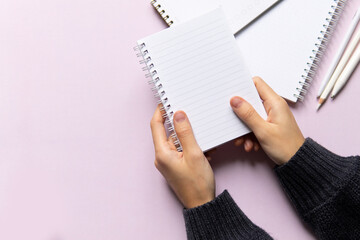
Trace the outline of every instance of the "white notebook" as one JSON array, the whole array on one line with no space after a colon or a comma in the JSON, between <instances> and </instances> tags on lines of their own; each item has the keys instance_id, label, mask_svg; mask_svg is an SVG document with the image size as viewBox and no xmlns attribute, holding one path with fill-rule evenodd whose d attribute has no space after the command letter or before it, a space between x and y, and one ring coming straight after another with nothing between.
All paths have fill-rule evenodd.
<instances>
[{"instance_id":1,"label":"white notebook","mask_svg":"<svg viewBox=\"0 0 360 240\"><path fill-rule=\"evenodd\" d=\"M165 116L170 124L169 130L173 131L173 114L178 110L184 110L187 114L191 123L197 141L203 152L249 132L248 128L239 120L230 107L230 99L234 96L240 96L249 101L262 116L266 116L261 100L252 81L250 73L244 64L237 44L226 19L224 12L220 8L202 16L152 35L138 41L136 49L140 51L138 56L143 58L142 63L146 64L144 70L149 71L147 75L150 79L150 83L154 84L154 90L163 105L166 112ZM179 144L177 150L182 150Z\"/></svg>"},{"instance_id":2,"label":"white notebook","mask_svg":"<svg viewBox=\"0 0 360 240\"><path fill-rule=\"evenodd\" d=\"M186 21L203 14L220 6L222 7L228 19L232 32L236 33L260 15L275 3L280 0L152 0L152 4L166 22L168 25L177 24Z\"/></svg>"},{"instance_id":3,"label":"white notebook","mask_svg":"<svg viewBox=\"0 0 360 240\"><path fill-rule=\"evenodd\" d=\"M275 6L272 10L268 12L258 21L253 22L250 26L239 33L236 37L238 45L241 50L246 63L250 70L252 75L257 75L262 77L277 93L291 101L296 102L298 99L303 100L306 90L315 74L318 65L324 50L343 8L345 0L284 0Z\"/></svg>"},{"instance_id":4,"label":"white notebook","mask_svg":"<svg viewBox=\"0 0 360 240\"><path fill-rule=\"evenodd\" d=\"M315 74L317 68L330 37L345 4L347 0L282 0L260 18L254 21L236 35L236 40L252 76L260 76L281 96L293 102L303 100L309 86ZM174 23L182 22L182 17L174 18L171 12L174 6L173 1L179 4L184 1L166 0L157 0L154 5L159 4L166 9L169 3L169 10L162 13L163 17L171 16L166 20L175 19ZM198 15L194 11L190 10L183 14L188 17ZM240 6L232 0L229 0L229 5L236 9ZM175 10L177 15L185 7L177 6L179 10ZM194 1L195 9L199 6ZM250 3L263 1L247 1ZM236 1L241 3L244 1ZM166 2L164 6L163 1Z\"/></svg>"}]
</instances>

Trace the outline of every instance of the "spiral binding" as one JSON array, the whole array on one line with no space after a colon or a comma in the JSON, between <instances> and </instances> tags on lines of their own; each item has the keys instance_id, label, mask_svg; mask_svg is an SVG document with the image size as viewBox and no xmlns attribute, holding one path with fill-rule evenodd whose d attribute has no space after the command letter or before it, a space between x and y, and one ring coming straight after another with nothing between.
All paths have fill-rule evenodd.
<instances>
[{"instance_id":1,"label":"spiral binding","mask_svg":"<svg viewBox=\"0 0 360 240\"><path fill-rule=\"evenodd\" d=\"M175 146L179 152L182 151L182 147L174 129L173 120L174 111L172 109L170 101L167 95L155 66L147 49L145 43L142 43L135 47L134 46L134 51L137 51L137 57L142 57L142 60L139 61L139 63L145 65L142 70L147 72L144 77L151 79L147 82L152 86L152 90L156 99L157 99L157 103L161 105L160 109L163 113L162 117L165 119L165 123L168 127L169 134L169 138L173 141Z\"/></svg>"},{"instance_id":2,"label":"spiral binding","mask_svg":"<svg viewBox=\"0 0 360 240\"><path fill-rule=\"evenodd\" d=\"M309 87L315 75L315 71L316 71L318 67L329 40L334 30L346 4L347 0L334 0L334 5L331 6L332 10L329 13L329 17L325 19L327 23L323 25L324 30L320 31L321 36L317 38L318 42L315 45L316 49L312 50L312 54L309 59L311 60L307 64L308 68L304 69L304 73L301 77L304 79L298 82L300 86L296 88L299 94L293 94L298 100L303 101Z\"/></svg>"},{"instance_id":3,"label":"spiral binding","mask_svg":"<svg viewBox=\"0 0 360 240\"><path fill-rule=\"evenodd\" d=\"M156 10L157 10L160 15L168 25L169 26L170 26L174 23L173 20L171 20L169 15L165 13L167 12L166 11L158 1L159 0L152 0L151 3Z\"/></svg>"}]
</instances>

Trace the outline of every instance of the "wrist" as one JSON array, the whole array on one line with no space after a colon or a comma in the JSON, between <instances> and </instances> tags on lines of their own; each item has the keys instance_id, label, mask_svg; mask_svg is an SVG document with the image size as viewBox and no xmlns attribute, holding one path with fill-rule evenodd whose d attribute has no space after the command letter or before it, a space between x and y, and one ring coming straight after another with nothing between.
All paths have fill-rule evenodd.
<instances>
[{"instance_id":1,"label":"wrist","mask_svg":"<svg viewBox=\"0 0 360 240\"><path fill-rule=\"evenodd\" d=\"M292 160L292 157L296 155L296 154L303 145L305 141L305 138L302 136L298 138L293 142L292 149L291 147L290 152L287 157L282 164L284 164L290 161L291 158Z\"/></svg>"},{"instance_id":2,"label":"wrist","mask_svg":"<svg viewBox=\"0 0 360 240\"><path fill-rule=\"evenodd\" d=\"M284 145L285 148L283 152L284 154L278 158L277 159L273 159L276 164L280 166L285 164L291 160L289 159L293 159L291 158L296 155L296 154L303 145L305 141L305 138L303 137L295 139L291 145L292 146L288 146Z\"/></svg>"},{"instance_id":3,"label":"wrist","mask_svg":"<svg viewBox=\"0 0 360 240\"><path fill-rule=\"evenodd\" d=\"M215 193L211 194L209 194L209 195L196 198L192 198L187 201L183 202L183 204L186 209L190 209L198 207L210 202L214 200L215 198Z\"/></svg>"}]
</instances>

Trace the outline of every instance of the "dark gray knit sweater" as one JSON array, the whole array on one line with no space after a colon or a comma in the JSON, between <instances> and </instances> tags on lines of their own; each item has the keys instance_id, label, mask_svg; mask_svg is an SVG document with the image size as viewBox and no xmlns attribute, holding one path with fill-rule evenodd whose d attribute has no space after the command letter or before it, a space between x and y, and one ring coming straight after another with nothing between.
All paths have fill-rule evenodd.
<instances>
[{"instance_id":1,"label":"dark gray knit sweater","mask_svg":"<svg viewBox=\"0 0 360 240\"><path fill-rule=\"evenodd\" d=\"M301 217L312 229L316 236L320 239L360 239L360 157L341 157L334 154L324 148L308 137L303 145L287 164L274 169L285 191ZM228 192L225 191L214 200L196 208L184 210L184 215L188 239L258 239L272 239L267 233L249 220L236 204Z\"/></svg>"}]
</instances>

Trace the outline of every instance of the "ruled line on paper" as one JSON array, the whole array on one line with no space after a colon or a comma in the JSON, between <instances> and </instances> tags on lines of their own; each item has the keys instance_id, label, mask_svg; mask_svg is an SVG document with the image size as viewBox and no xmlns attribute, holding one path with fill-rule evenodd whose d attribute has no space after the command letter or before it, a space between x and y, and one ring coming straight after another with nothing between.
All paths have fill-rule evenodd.
<instances>
[{"instance_id":1,"label":"ruled line on paper","mask_svg":"<svg viewBox=\"0 0 360 240\"><path fill-rule=\"evenodd\" d=\"M187 52L184 51L185 49L169 51L168 54L164 55L161 59L156 56L156 64L158 64L164 67L165 69L174 66L176 67L178 64L183 63L191 59L196 56L201 56L206 53L210 54L210 50L212 52L220 52L228 50L226 49L230 49L233 47L225 47L224 42L220 43L219 44L219 40L224 40L222 39L217 39L218 41L211 42L210 44L206 45L201 44L201 47L193 46L193 49L191 49ZM217 49L221 47L224 47L221 49ZM202 50L204 51L199 51ZM197 55L194 54L196 53Z\"/></svg>"},{"instance_id":2,"label":"ruled line on paper","mask_svg":"<svg viewBox=\"0 0 360 240\"><path fill-rule=\"evenodd\" d=\"M184 76L183 70L189 74L191 74L190 72L193 67L194 69L194 65L200 61L202 62L201 66L197 66L196 70L200 71L205 68L208 68L208 65L221 61L229 57L229 53L232 53L233 49L234 48L227 48L223 50L223 51L212 54L212 58L210 59L205 60L200 56L190 58L183 62L180 62L183 64L183 68L178 68L178 65L173 64L169 66L168 65L159 63L161 67L161 71L162 75L165 75L171 73L174 77L183 76ZM178 75L174 74L178 72L182 72ZM222 65L228 64L229 63L225 62ZM221 65L217 64L218 67L222 66ZM176 70L170 70L174 68L176 68ZM177 83L181 85L182 82ZM174 78L170 79L173 81ZM186 64L183 63L186 62Z\"/></svg>"},{"instance_id":3,"label":"ruled line on paper","mask_svg":"<svg viewBox=\"0 0 360 240\"><path fill-rule=\"evenodd\" d=\"M183 40L182 43L183 45L181 46L185 49L186 49L190 46L197 45L195 44L201 43L206 39L210 39L217 36L220 36L225 37L221 34L226 31L222 28L223 24L219 27L214 29L211 29L212 34L200 35L196 37L194 35L191 39ZM179 46L177 45L167 45L165 42L164 47L161 48L161 51L157 51L157 53L168 52L172 50L170 49L175 49ZM159 55L159 58L163 57L165 55ZM210 32L211 31L207 32L210 33ZM218 30L216 31L213 30ZM184 43L189 43L187 44Z\"/></svg>"},{"instance_id":4,"label":"ruled line on paper","mask_svg":"<svg viewBox=\"0 0 360 240\"><path fill-rule=\"evenodd\" d=\"M191 89L195 86L191 87L192 82L193 83L197 83L197 86L203 86L200 84L206 84L206 83L218 80L220 76L224 79L228 76L235 73L235 72L239 72L243 71L234 67L236 67L236 63L231 62L232 66L231 64L230 66L228 62L225 63L220 65L217 65L217 67L221 66L220 70L215 69L213 68L209 69L209 67L207 64L207 69L204 69L195 79L194 74L194 73L190 71L185 74L181 76L178 75L177 78L171 78L171 86L174 86L174 89L178 90L181 89L177 86L186 86L189 80ZM232 69L234 71L227 74L222 74L229 71ZM181 82L180 80L176 83L176 79L181 79ZM168 83L168 80L164 82Z\"/></svg>"},{"instance_id":5,"label":"ruled line on paper","mask_svg":"<svg viewBox=\"0 0 360 240\"><path fill-rule=\"evenodd\" d=\"M174 33L170 33L171 37L167 36L165 40L164 38L163 41L157 41L152 44L152 49L156 50L158 48L162 49L163 44L168 44L169 42L173 42L178 43L179 41L183 41L182 37L184 37L188 39L191 39L191 37L195 37L197 36L196 31L205 29L205 33L212 30L213 29L222 26L227 23L221 18L216 18L218 19L215 19L210 22L198 25L198 26L188 28L178 32L178 34ZM142 40L145 42L148 39L146 38ZM202 31L199 35L200 35L204 34L203 33Z\"/></svg>"},{"instance_id":6,"label":"ruled line on paper","mask_svg":"<svg viewBox=\"0 0 360 240\"><path fill-rule=\"evenodd\" d=\"M212 82L205 78L200 80L203 80L204 85L200 87L199 88L196 92L191 91L193 90L197 87L196 83L192 84L190 84L187 86L183 88L178 88L176 92L177 94L171 95L175 98L181 96L182 98L189 97L193 99L195 97L201 98L201 97L203 93L206 97L207 96L209 95L208 91L211 90L216 90L218 91L223 87L218 84L225 85L228 83L237 84L239 83L235 81L238 79L238 76L230 78L232 76L236 73L238 73L242 70L236 70L233 72L228 73L224 70L219 73L219 74L226 73L228 74L223 74L222 76L224 80L220 82L218 76L217 78L213 78L215 82ZM211 88L209 87L212 86Z\"/></svg>"}]
</instances>

